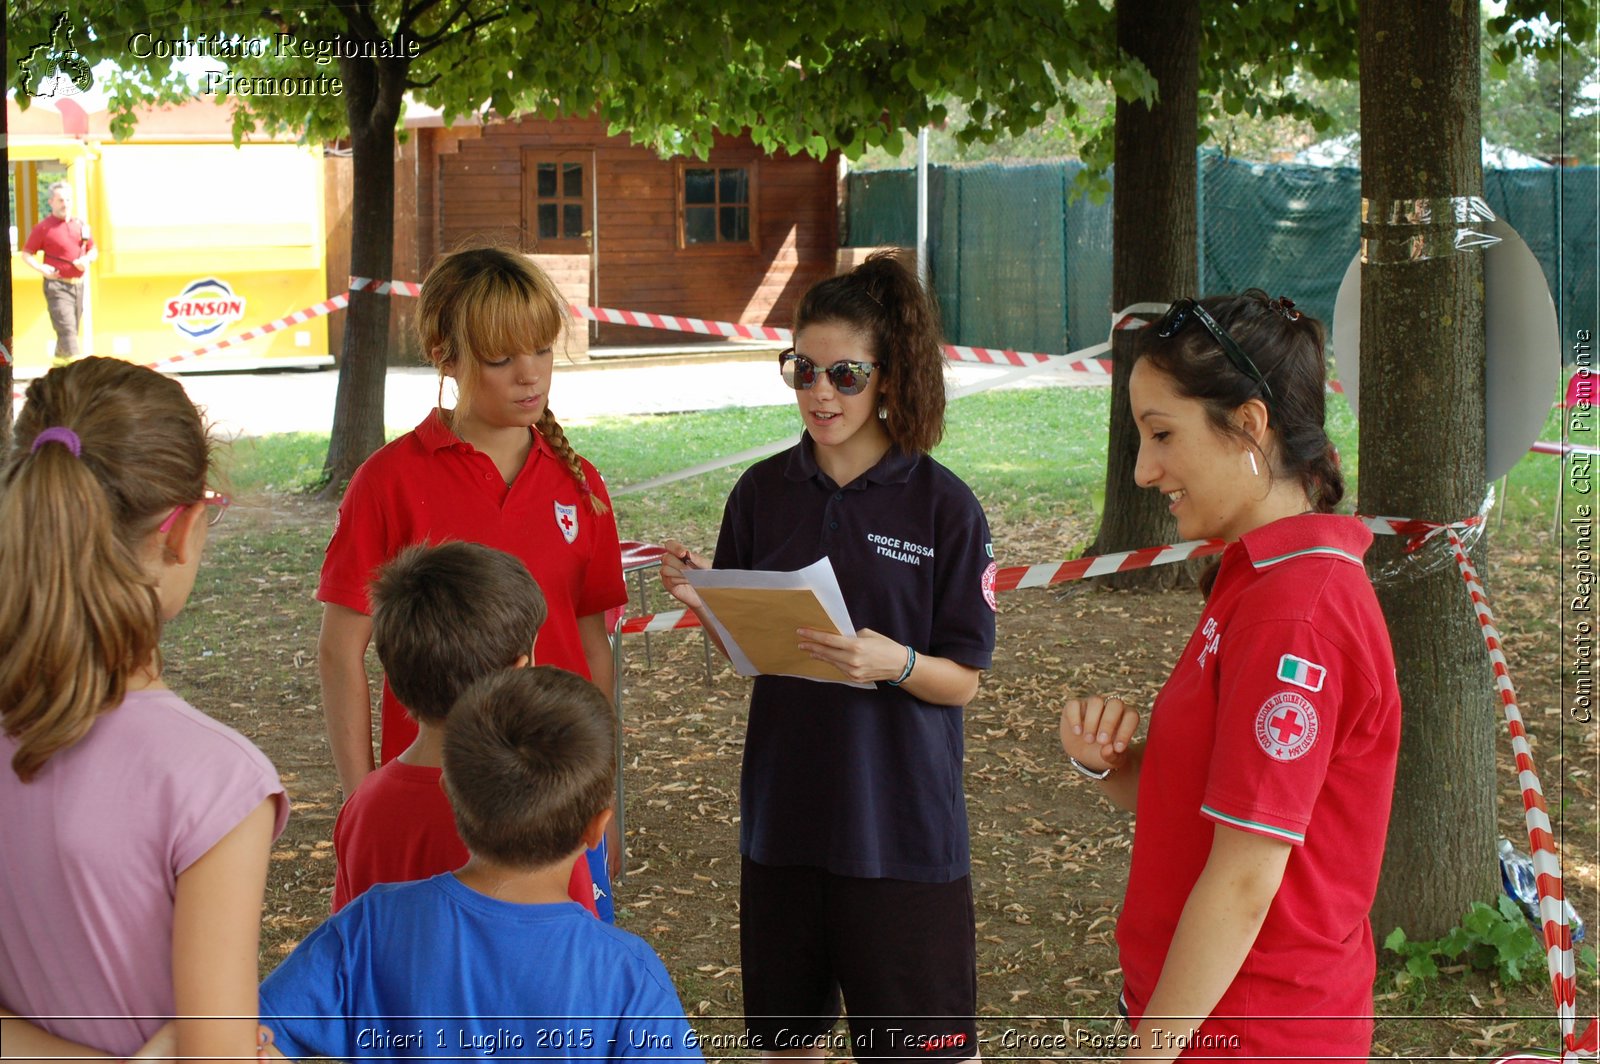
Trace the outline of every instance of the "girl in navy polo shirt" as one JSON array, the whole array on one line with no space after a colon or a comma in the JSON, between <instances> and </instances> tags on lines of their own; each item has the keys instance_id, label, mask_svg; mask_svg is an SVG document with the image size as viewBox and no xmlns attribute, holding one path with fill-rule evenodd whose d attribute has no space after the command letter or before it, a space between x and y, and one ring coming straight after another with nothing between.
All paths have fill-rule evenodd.
<instances>
[{"instance_id":1,"label":"girl in navy polo shirt","mask_svg":"<svg viewBox=\"0 0 1600 1064\"><path fill-rule=\"evenodd\" d=\"M324 710L336 769L347 796L372 770L371 699L363 661L372 631L367 587L377 569L411 544L457 540L483 544L514 555L526 565L545 596L549 611L534 648L534 663L556 665L591 680L610 698L613 664L604 613L626 601L617 531L601 476L570 446L548 403L556 346L568 324L567 304L549 277L523 254L494 247L462 250L442 258L424 280L417 329L425 356L440 374L440 404L416 428L376 452L357 470L345 494L324 562L316 598L326 604L318 648ZM381 762L391 762L416 738L418 728L384 682L382 700ZM600 915L611 919L607 863L596 850L590 861ZM456 381L455 408L443 409L444 379Z\"/></svg>"},{"instance_id":2,"label":"girl in navy polo shirt","mask_svg":"<svg viewBox=\"0 0 1600 1064\"><path fill-rule=\"evenodd\" d=\"M890 254L878 254L848 274L819 283L805 294L796 315L794 347L780 355L782 379L794 389L805 434L796 446L749 469L729 496L714 558L716 568L794 570L829 557L858 633L852 638L799 629L797 645L870 690L769 675L754 680L741 784L741 942L745 1008L752 1041L765 1051L820 1057L844 999L857 1058L916 1055L958 1059L976 1056L974 923L964 791L962 711L991 660L994 640L994 564L986 517L967 485L927 455L944 432L944 364L936 308L916 278ZM682 570L712 564L670 540L661 575L669 592L703 616L703 605Z\"/></svg>"},{"instance_id":3,"label":"girl in navy polo shirt","mask_svg":"<svg viewBox=\"0 0 1600 1064\"><path fill-rule=\"evenodd\" d=\"M1239 296L1177 301L1159 323L1142 331L1129 396L1141 439L1136 480L1168 497L1181 537L1228 540L1195 632L1153 706L1145 742L1131 742L1139 715L1118 698L1070 700L1063 709L1060 735L1072 765L1137 817L1131 871L1117 936L1124 979L1123 1006L1136 1028L1135 1059L1173 1060L1178 1056L1366 1060L1371 1046L1375 958L1369 917L1384 847L1399 737L1400 706L1387 630L1361 559L1372 537L1360 520L1332 513L1344 490L1336 455L1324 432L1323 327L1282 300L1253 289Z\"/></svg>"}]
</instances>

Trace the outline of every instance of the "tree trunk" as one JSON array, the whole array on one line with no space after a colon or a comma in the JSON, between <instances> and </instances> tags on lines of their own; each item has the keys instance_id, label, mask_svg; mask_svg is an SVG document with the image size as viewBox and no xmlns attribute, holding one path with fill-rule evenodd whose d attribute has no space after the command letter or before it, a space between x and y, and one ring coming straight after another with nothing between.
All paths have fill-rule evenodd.
<instances>
[{"instance_id":1,"label":"tree trunk","mask_svg":"<svg viewBox=\"0 0 1600 1064\"><path fill-rule=\"evenodd\" d=\"M407 65L404 60L339 59L351 135L353 184L350 267L352 274L382 281L391 278L393 257L395 124L398 116ZM328 456L324 468L324 497L337 498L361 463L384 443L384 398L391 297L368 290L350 293Z\"/></svg>"},{"instance_id":2,"label":"tree trunk","mask_svg":"<svg viewBox=\"0 0 1600 1064\"><path fill-rule=\"evenodd\" d=\"M1154 106L1117 99L1115 117L1115 172L1113 188L1113 310L1138 302L1164 302L1197 292L1197 198L1196 193L1197 103L1200 20L1197 0L1119 0L1116 7L1118 45L1145 63L1157 80L1160 94ZM1136 331L1117 331L1112 338L1113 370L1105 489L1100 528L1090 553L1099 554L1174 542L1177 530L1161 496L1134 483L1139 437L1129 409L1128 386ZM1173 585L1181 573L1170 566L1102 578L1114 587Z\"/></svg>"},{"instance_id":3,"label":"tree trunk","mask_svg":"<svg viewBox=\"0 0 1600 1064\"><path fill-rule=\"evenodd\" d=\"M12 257L8 248L4 263L0 265L0 345L4 346L0 358L0 460L4 457L9 449L12 431L14 372L14 315L12 289ZM4 109L0 107L0 144L7 143L8 119ZM5 207L5 214L8 218L11 211L9 183L0 191ZM5 153L0 150L0 158L5 158Z\"/></svg>"},{"instance_id":4,"label":"tree trunk","mask_svg":"<svg viewBox=\"0 0 1600 1064\"><path fill-rule=\"evenodd\" d=\"M1485 397L1482 253L1452 250L1457 225L1448 197L1481 196L1479 5L1420 5L1404 0L1369 0L1361 11L1363 255L1361 275L1360 513L1454 521L1477 512L1485 493ZM1379 941L1398 925L1412 938L1431 939L1458 924L1471 902L1492 900L1497 890L1493 777L1498 704L1479 629L1455 564L1445 563L1424 574L1422 559L1439 559L1437 543L1422 557L1399 563L1398 575L1377 582L1393 645L1404 713L1395 797L1373 925ZM1379 536L1369 559L1375 570L1395 565L1403 545L1397 537ZM1420 221L1417 200L1431 200L1430 221Z\"/></svg>"}]
</instances>

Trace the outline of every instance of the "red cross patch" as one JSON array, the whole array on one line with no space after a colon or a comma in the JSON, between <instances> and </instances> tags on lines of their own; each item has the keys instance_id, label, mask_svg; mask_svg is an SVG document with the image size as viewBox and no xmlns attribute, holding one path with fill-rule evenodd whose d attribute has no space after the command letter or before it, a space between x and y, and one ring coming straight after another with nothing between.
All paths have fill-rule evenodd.
<instances>
[{"instance_id":1,"label":"red cross patch","mask_svg":"<svg viewBox=\"0 0 1600 1064\"><path fill-rule=\"evenodd\" d=\"M578 533L578 520L577 507L573 505L564 505L555 501L554 506L554 514L557 525L567 543L573 543Z\"/></svg>"},{"instance_id":2,"label":"red cross patch","mask_svg":"<svg viewBox=\"0 0 1600 1064\"><path fill-rule=\"evenodd\" d=\"M1306 698L1294 692L1284 691L1270 697L1258 712L1255 724L1255 736L1263 751L1276 761L1291 761L1299 758L1310 750L1319 735L1319 720L1315 708Z\"/></svg>"}]
</instances>

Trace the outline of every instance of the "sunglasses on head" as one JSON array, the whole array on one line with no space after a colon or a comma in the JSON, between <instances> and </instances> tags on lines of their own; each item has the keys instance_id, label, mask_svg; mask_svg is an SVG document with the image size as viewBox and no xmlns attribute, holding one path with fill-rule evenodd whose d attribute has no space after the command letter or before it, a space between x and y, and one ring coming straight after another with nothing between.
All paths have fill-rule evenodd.
<instances>
[{"instance_id":1,"label":"sunglasses on head","mask_svg":"<svg viewBox=\"0 0 1600 1064\"><path fill-rule=\"evenodd\" d=\"M866 389L877 364L850 360L843 360L836 362L824 370L809 359L797 354L792 347L779 355L780 371L785 383L797 391L810 389L816 382L819 371L827 375L835 391L843 395L856 395Z\"/></svg>"},{"instance_id":2,"label":"sunglasses on head","mask_svg":"<svg viewBox=\"0 0 1600 1064\"><path fill-rule=\"evenodd\" d=\"M1232 365L1258 385L1266 402L1274 402L1273 394L1262 373L1221 325L1195 299L1184 297L1173 302L1166 313L1156 324L1157 336L1164 339L1174 336L1187 326L1191 320L1197 320L1218 344Z\"/></svg>"}]
</instances>

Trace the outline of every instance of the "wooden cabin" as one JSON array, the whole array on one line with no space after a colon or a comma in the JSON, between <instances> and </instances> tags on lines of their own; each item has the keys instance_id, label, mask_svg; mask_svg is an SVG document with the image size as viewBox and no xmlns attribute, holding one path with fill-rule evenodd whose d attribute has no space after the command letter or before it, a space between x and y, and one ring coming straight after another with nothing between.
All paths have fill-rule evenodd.
<instances>
[{"instance_id":1,"label":"wooden cabin","mask_svg":"<svg viewBox=\"0 0 1600 1064\"><path fill-rule=\"evenodd\" d=\"M726 321L787 326L805 288L835 271L838 248L838 158L763 154L747 136L717 136L708 159L663 158L621 136L610 136L599 119L493 121L446 128L425 118L407 122L412 134L398 161L397 229L406 226L406 210L412 210L414 234L397 234L396 273L416 266L404 279L421 279L439 254L476 242L498 241L538 255L588 258L588 304ZM705 338L681 333L605 324L591 327L591 341L602 346L705 342Z\"/></svg>"}]
</instances>

